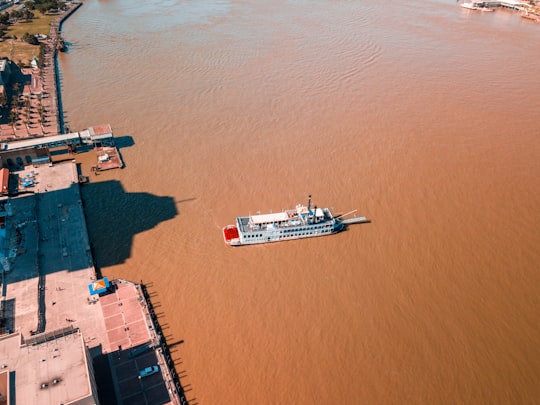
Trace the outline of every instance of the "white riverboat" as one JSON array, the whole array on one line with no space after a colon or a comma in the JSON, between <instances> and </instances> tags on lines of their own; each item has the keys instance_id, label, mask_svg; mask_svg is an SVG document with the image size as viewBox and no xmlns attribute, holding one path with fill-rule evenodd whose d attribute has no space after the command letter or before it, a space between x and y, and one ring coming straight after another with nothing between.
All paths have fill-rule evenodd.
<instances>
[{"instance_id":1,"label":"white riverboat","mask_svg":"<svg viewBox=\"0 0 540 405\"><path fill-rule=\"evenodd\" d=\"M476 10L489 12L493 12L494 10L493 8L489 7L490 2L465 2L460 5L460 6L467 9L472 10Z\"/></svg>"},{"instance_id":2,"label":"white riverboat","mask_svg":"<svg viewBox=\"0 0 540 405\"><path fill-rule=\"evenodd\" d=\"M328 208L311 207L311 195L306 206L298 204L295 209L286 210L278 213L261 214L236 217L236 224L223 227L223 235L225 243L232 246L236 246L265 243L329 235L339 232L349 224L370 222L364 217L359 217L347 219L343 219L344 216L351 214L357 210L335 217Z\"/></svg>"},{"instance_id":3,"label":"white riverboat","mask_svg":"<svg viewBox=\"0 0 540 405\"><path fill-rule=\"evenodd\" d=\"M463 9L464 8L472 10L477 10L480 8L474 3L465 2L460 5Z\"/></svg>"}]
</instances>

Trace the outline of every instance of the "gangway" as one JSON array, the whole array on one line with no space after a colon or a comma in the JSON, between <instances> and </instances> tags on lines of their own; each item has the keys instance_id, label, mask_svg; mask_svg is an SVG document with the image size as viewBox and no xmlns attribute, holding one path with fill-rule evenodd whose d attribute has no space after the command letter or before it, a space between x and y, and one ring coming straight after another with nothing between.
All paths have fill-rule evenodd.
<instances>
[{"instance_id":1,"label":"gangway","mask_svg":"<svg viewBox=\"0 0 540 405\"><path fill-rule=\"evenodd\" d=\"M79 145L114 144L112 130L109 124L105 125L92 127L82 131L48 136L42 136L14 141L0 143L0 151L12 151L20 149L46 147L51 148L72 145Z\"/></svg>"}]
</instances>

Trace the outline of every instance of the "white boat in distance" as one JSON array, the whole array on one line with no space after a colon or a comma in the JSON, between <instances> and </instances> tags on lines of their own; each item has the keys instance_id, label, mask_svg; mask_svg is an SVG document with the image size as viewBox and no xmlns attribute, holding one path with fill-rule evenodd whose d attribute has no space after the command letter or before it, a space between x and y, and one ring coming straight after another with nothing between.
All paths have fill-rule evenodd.
<instances>
[{"instance_id":1,"label":"white boat in distance","mask_svg":"<svg viewBox=\"0 0 540 405\"><path fill-rule=\"evenodd\" d=\"M476 10L492 12L494 9L487 6L486 6L485 2L465 2L459 5L463 8L464 8L472 10Z\"/></svg>"},{"instance_id":2,"label":"white boat in distance","mask_svg":"<svg viewBox=\"0 0 540 405\"><path fill-rule=\"evenodd\" d=\"M357 211L355 210L334 218L329 208L311 208L311 196L309 196L307 206L299 204L293 209L275 213L253 215L237 217L236 224L223 227L223 235L225 243L232 246L237 246L266 243L304 238L330 235L342 231L348 224L370 222L364 217L358 217L347 219L342 218Z\"/></svg>"}]
</instances>

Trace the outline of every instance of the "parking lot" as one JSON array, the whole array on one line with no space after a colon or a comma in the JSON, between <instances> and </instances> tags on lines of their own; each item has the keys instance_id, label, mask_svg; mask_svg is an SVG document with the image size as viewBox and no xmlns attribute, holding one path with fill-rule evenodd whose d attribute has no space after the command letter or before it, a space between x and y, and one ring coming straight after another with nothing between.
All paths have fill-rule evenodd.
<instances>
[{"instance_id":1,"label":"parking lot","mask_svg":"<svg viewBox=\"0 0 540 405\"><path fill-rule=\"evenodd\" d=\"M133 358L130 358L131 350L124 350L119 353L110 353L109 358L113 379L115 379L117 390L116 394L122 403L127 404L169 404L171 400L160 368L160 372L139 379L139 371L151 366L158 365L158 360L154 351L149 350Z\"/></svg>"}]
</instances>

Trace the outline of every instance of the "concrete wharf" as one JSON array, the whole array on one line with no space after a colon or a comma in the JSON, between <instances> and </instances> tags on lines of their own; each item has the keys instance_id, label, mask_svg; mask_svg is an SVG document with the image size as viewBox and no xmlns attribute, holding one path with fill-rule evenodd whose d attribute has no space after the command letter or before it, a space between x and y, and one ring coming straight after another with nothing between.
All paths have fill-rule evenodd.
<instances>
[{"instance_id":1,"label":"concrete wharf","mask_svg":"<svg viewBox=\"0 0 540 405\"><path fill-rule=\"evenodd\" d=\"M108 125L108 131L104 133L96 133L94 127L78 132L54 135L43 137L37 137L27 138L9 142L0 143L0 151L14 151L29 148L39 148L46 147L51 148L65 146L75 146L101 144L113 144L113 133Z\"/></svg>"},{"instance_id":2,"label":"concrete wharf","mask_svg":"<svg viewBox=\"0 0 540 405\"><path fill-rule=\"evenodd\" d=\"M103 171L123 167L123 163L120 157L119 151L116 147L112 146L104 146L100 147L94 147L98 157L98 164L93 168L95 172Z\"/></svg>"},{"instance_id":3,"label":"concrete wharf","mask_svg":"<svg viewBox=\"0 0 540 405\"><path fill-rule=\"evenodd\" d=\"M112 130L110 124L94 126L79 132L64 133L64 123L58 77L57 54L59 46L63 41L60 36L61 24L83 4L80 2L66 3L66 8L51 24L48 38L42 40L43 52L41 67L34 63L32 68L23 68L22 73L31 79L24 85L22 94L18 95L16 106L16 119L13 123L0 125L0 151L12 152L29 148L47 148L66 147L71 152L73 148L83 145L93 145L101 148L96 150L98 162L94 169L98 171L124 167L119 151L114 145ZM7 159L24 161L26 157L33 154L24 154L20 156L13 152Z\"/></svg>"},{"instance_id":4,"label":"concrete wharf","mask_svg":"<svg viewBox=\"0 0 540 405\"><path fill-rule=\"evenodd\" d=\"M150 300L144 286L122 280L111 281L111 289L98 295L89 295L89 287L99 280L93 261L91 247L87 231L77 170L75 161L52 165L28 166L10 175L34 180L27 193L14 198L10 197L0 199L0 214L5 220L0 232L1 309L0 314L0 356L3 360L3 368L0 372L0 393L5 386L15 391L18 402L25 403L56 404L83 397L96 398L96 392L105 391L109 399L115 397L116 403L167 404L188 404ZM161 372L143 379L138 378L139 370L156 364ZM2 385L2 379L8 381L15 376L13 384Z\"/></svg>"}]
</instances>

